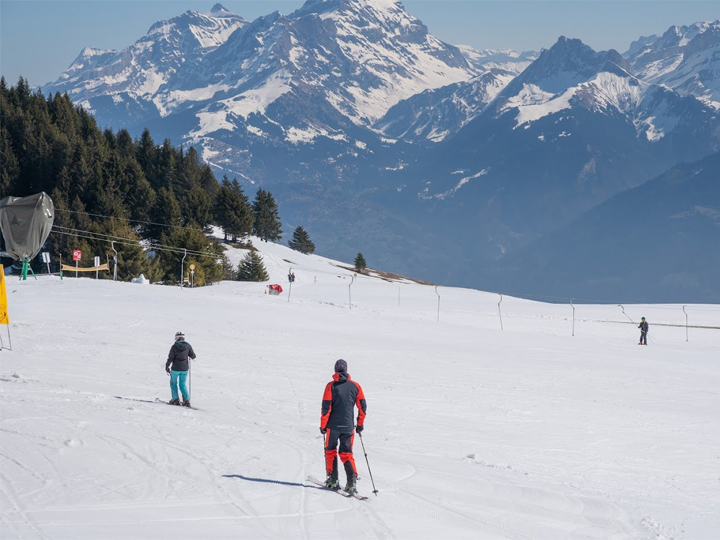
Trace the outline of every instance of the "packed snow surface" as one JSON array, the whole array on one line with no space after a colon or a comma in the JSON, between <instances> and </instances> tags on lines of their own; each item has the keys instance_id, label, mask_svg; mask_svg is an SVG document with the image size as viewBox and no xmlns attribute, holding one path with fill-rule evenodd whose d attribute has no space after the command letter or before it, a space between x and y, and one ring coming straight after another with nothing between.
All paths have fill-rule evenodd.
<instances>
[{"instance_id":1,"label":"packed snow surface","mask_svg":"<svg viewBox=\"0 0 720 540\"><path fill-rule=\"evenodd\" d=\"M716 538L720 527L720 330L689 328L660 326L686 322L680 305L625 305L625 313L636 322L644 315L650 323L650 346L637 346L638 331L615 305L575 305L574 335L571 306L503 297L498 310L499 295L464 289L431 286L353 274L322 257L303 255L280 246L256 241L272 279L286 290L279 296L265 295L265 284L231 282L195 289L44 276L23 282L12 276L7 280L13 350L0 352L1 451L0 538L106 539L198 538ZM318 428L322 393L337 358L347 359L351 376L362 385L369 405L363 438L378 494L374 495L359 437L354 438L360 491L371 498L363 502L318 489L305 479L324 476L322 441ZM171 397L163 364L177 330L184 331L199 357L191 366L192 411L153 402ZM720 326L720 306L687 305L690 325ZM297 277L291 291L286 276L291 267ZM230 258L237 263L243 252L233 251Z\"/></svg>"}]
</instances>

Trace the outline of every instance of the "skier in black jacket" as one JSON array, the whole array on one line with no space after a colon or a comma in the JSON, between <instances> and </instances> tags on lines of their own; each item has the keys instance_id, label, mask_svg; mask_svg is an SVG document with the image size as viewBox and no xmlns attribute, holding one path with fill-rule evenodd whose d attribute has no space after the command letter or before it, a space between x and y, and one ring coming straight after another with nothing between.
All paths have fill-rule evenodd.
<instances>
[{"instance_id":1,"label":"skier in black jacket","mask_svg":"<svg viewBox=\"0 0 720 540\"><path fill-rule=\"evenodd\" d=\"M638 344L641 345L647 345L647 335L649 326L644 316L643 318L642 316L640 325L637 327L642 330L641 331L640 340Z\"/></svg>"},{"instance_id":2,"label":"skier in black jacket","mask_svg":"<svg viewBox=\"0 0 720 540\"><path fill-rule=\"evenodd\" d=\"M320 431L325 435L325 453L327 478L325 486L332 489L339 489L337 460L339 443L339 455L347 475L347 483L345 489L348 493L356 493L356 484L357 472L352 452L354 436L354 409L357 405L358 412L356 429L358 433L362 432L367 408L364 394L359 384L351 379L347 371L347 364L345 360L341 359L335 363L335 373L332 381L327 384L324 391L322 403Z\"/></svg>"},{"instance_id":3,"label":"skier in black jacket","mask_svg":"<svg viewBox=\"0 0 720 540\"><path fill-rule=\"evenodd\" d=\"M169 404L177 405L181 405L178 393L178 384L183 397L182 405L190 408L190 398L186 384L189 367L189 358L193 359L197 358L191 345L185 341L185 335L181 332L175 333L175 342L169 352L166 364L166 371L170 376L170 383L172 398Z\"/></svg>"}]
</instances>

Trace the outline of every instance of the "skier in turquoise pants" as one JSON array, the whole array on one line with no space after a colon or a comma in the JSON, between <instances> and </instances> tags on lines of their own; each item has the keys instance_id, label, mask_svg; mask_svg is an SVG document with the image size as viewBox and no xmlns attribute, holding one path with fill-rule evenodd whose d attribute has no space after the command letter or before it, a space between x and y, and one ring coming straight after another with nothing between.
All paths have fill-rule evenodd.
<instances>
[{"instance_id":1,"label":"skier in turquoise pants","mask_svg":"<svg viewBox=\"0 0 720 540\"><path fill-rule=\"evenodd\" d=\"M185 335L181 332L175 333L175 342L170 350L166 364L166 371L170 376L170 382L172 398L169 404L180 405L178 390L178 384L183 398L182 406L190 407L190 397L187 388L187 381L189 365L189 358L193 359L197 358L191 345L185 341Z\"/></svg>"}]
</instances>

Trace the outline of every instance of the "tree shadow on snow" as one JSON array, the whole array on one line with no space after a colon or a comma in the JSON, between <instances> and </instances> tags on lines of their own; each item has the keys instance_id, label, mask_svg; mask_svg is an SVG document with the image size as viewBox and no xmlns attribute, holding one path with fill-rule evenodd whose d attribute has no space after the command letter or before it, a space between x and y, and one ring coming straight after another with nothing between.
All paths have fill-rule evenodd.
<instances>
[{"instance_id":1,"label":"tree shadow on snow","mask_svg":"<svg viewBox=\"0 0 720 540\"><path fill-rule=\"evenodd\" d=\"M254 482L265 483L294 487L309 488L323 490L321 487L313 484L309 484L290 482L268 479L247 477L242 475L236 474L230 475L221 475L225 478L237 478L243 480Z\"/></svg>"}]
</instances>

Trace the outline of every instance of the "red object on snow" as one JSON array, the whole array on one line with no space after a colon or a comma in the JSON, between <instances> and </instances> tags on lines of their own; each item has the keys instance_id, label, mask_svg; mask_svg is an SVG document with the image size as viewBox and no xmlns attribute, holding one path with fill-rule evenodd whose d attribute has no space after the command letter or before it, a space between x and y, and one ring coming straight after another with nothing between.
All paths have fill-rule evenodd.
<instances>
[{"instance_id":1,"label":"red object on snow","mask_svg":"<svg viewBox=\"0 0 720 540\"><path fill-rule=\"evenodd\" d=\"M271 291L275 291L278 293L276 294L282 293L283 289L282 288L279 284L273 284L268 286Z\"/></svg>"}]
</instances>

